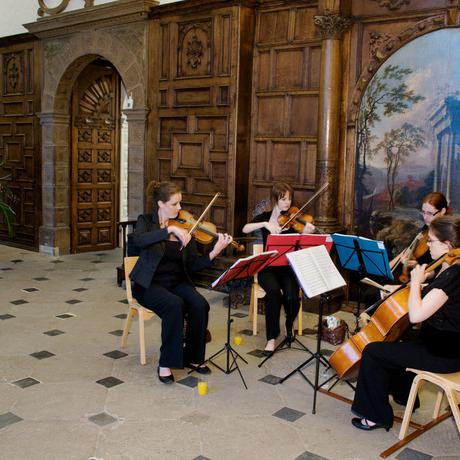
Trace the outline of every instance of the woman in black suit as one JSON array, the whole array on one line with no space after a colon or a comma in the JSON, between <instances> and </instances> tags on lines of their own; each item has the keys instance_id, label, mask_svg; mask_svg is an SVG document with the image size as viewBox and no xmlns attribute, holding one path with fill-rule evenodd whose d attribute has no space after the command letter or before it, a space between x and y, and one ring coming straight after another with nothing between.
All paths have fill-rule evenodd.
<instances>
[{"instance_id":1,"label":"woman in black suit","mask_svg":"<svg viewBox=\"0 0 460 460\"><path fill-rule=\"evenodd\" d=\"M169 182L153 183L153 213L139 216L133 236L133 243L140 250L139 259L130 275L133 283L133 294L140 304L156 313L162 319L162 342L158 370L159 381L170 384L175 380L170 368L181 368L185 366L204 374L210 373L210 369L203 363L205 359L205 341L208 319L209 305L205 298L198 292L191 281L190 274L212 265L212 260L232 241L232 237L226 234L219 234L214 247L208 255L200 256L197 251L195 239L184 229L170 223L178 214L181 209L182 194L176 184ZM184 344L183 332L184 316L187 318Z\"/></svg>"}]
</instances>

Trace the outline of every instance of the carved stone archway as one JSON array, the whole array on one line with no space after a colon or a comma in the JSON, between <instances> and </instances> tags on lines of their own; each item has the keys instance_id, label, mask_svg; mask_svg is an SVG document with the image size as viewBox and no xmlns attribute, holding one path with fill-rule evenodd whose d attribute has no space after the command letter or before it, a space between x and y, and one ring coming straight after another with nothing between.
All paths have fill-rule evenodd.
<instances>
[{"instance_id":1,"label":"carved stone archway","mask_svg":"<svg viewBox=\"0 0 460 460\"><path fill-rule=\"evenodd\" d=\"M136 26L130 25L130 29L97 30L43 41L44 74L42 100L42 110L40 117L42 128L42 191L43 223L40 229L40 251L54 255L70 252L70 186L69 182L70 166L70 97L74 83L82 69L97 58L102 58L110 62L117 70L120 75L126 90L133 100L133 108L123 112L127 115L128 127L128 203L129 217L137 216L143 210L145 132L147 113L144 76L145 63L143 58L144 40L144 31L142 26L136 31Z\"/></svg>"}]
</instances>

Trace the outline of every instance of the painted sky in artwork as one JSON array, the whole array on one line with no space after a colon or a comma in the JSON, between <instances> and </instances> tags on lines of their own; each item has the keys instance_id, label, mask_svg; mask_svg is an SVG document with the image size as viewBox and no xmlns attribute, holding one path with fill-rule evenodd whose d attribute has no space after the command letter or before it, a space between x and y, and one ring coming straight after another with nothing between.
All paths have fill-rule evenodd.
<instances>
[{"instance_id":1,"label":"painted sky in artwork","mask_svg":"<svg viewBox=\"0 0 460 460\"><path fill-rule=\"evenodd\" d=\"M378 136L373 146L382 140L384 133L391 129L401 127L403 123L408 122L424 130L426 146L421 148L402 165L399 174L399 181L404 180L410 174L418 176L433 169L435 160L435 142L432 128L429 118L442 103L447 96L454 96L460 100L460 29L444 29L417 38L399 50L389 58L378 72L379 74L387 65L396 65L409 68L413 71L405 80L407 86L417 94L424 96L426 99L414 105L412 109L400 114L387 117L380 113L382 121L377 123L371 134ZM369 164L377 168L385 168L384 157L380 155L370 160Z\"/></svg>"}]
</instances>

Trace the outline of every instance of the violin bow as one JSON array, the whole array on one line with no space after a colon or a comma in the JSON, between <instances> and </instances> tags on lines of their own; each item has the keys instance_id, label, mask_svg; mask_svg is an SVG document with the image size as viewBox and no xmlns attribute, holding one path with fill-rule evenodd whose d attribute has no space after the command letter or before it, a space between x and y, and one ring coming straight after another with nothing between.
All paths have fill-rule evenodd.
<instances>
[{"instance_id":1,"label":"violin bow","mask_svg":"<svg viewBox=\"0 0 460 460\"><path fill-rule=\"evenodd\" d=\"M203 219L206 214L211 207L220 195L220 194L221 193L217 192L205 209L196 221L189 231L189 234L192 234Z\"/></svg>"},{"instance_id":2,"label":"violin bow","mask_svg":"<svg viewBox=\"0 0 460 460\"><path fill-rule=\"evenodd\" d=\"M281 231L293 221L306 207L310 204L322 193L328 188L330 182L326 182L298 211L290 217L290 219L281 227Z\"/></svg>"}]
</instances>

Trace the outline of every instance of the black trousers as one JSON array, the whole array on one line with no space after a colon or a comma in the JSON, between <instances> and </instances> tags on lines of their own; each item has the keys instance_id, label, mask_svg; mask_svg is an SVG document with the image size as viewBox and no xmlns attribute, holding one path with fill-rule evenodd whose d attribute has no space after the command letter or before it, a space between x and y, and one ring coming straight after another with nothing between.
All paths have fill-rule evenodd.
<instances>
[{"instance_id":1,"label":"black trousers","mask_svg":"<svg viewBox=\"0 0 460 460\"><path fill-rule=\"evenodd\" d=\"M460 358L448 358L436 356L429 352L426 345L419 341L412 342L375 342L369 344L364 348L352 410L355 414L376 423L391 427L393 423L393 410L388 398L391 393L396 401L406 404L414 375L405 371L406 367L441 373L447 373L460 371Z\"/></svg>"},{"instance_id":2,"label":"black trousers","mask_svg":"<svg viewBox=\"0 0 460 460\"><path fill-rule=\"evenodd\" d=\"M274 339L278 337L280 333L280 317L281 305L284 305L286 317L286 331L292 332L293 323L299 311L300 304L299 293L299 287L294 274L289 267L275 267L262 270L258 275L258 280L260 285L266 293L265 302L266 334L268 340Z\"/></svg>"},{"instance_id":3,"label":"black trousers","mask_svg":"<svg viewBox=\"0 0 460 460\"><path fill-rule=\"evenodd\" d=\"M137 285L133 286L133 294L140 304L156 313L162 320L161 334L162 342L160 352L159 367L181 368L188 362L199 364L205 361L206 331L210 306L206 300L189 281L183 281L172 286L158 284L153 282L149 288L145 289ZM184 316L186 318L185 347L183 334Z\"/></svg>"}]
</instances>

